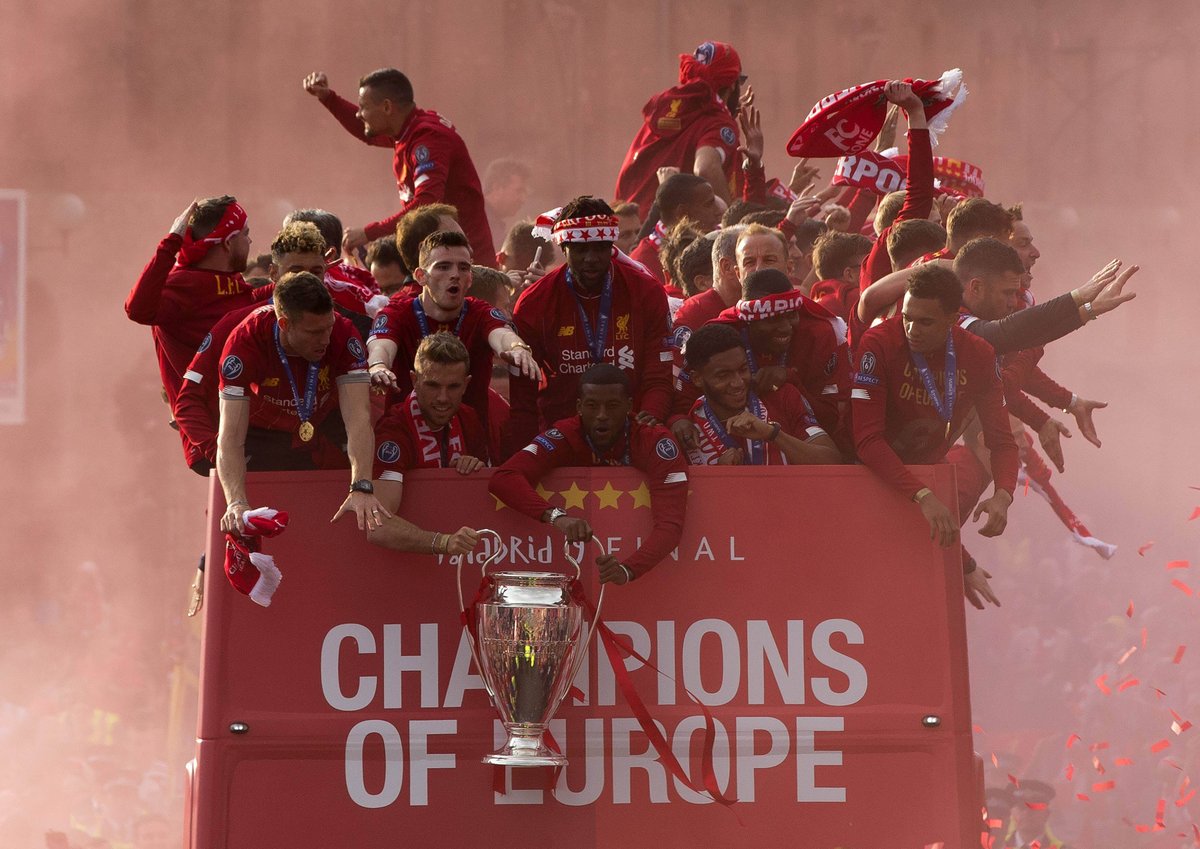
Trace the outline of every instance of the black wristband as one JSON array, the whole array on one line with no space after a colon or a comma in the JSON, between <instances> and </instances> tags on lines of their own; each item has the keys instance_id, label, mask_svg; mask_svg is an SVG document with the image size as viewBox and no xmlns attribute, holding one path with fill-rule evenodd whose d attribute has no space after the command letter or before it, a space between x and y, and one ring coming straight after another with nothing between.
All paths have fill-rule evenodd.
<instances>
[{"instance_id":1,"label":"black wristband","mask_svg":"<svg viewBox=\"0 0 1200 849\"><path fill-rule=\"evenodd\" d=\"M771 433L767 438L767 442L775 442L780 434L781 426L779 422L770 422L772 428Z\"/></svg>"}]
</instances>

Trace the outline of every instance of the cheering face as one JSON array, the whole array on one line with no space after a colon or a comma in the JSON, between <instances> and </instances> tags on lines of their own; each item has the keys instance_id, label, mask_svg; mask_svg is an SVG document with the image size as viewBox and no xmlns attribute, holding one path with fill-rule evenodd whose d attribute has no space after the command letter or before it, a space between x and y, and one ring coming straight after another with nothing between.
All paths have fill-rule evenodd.
<instances>
[{"instance_id":1,"label":"cheering face","mask_svg":"<svg viewBox=\"0 0 1200 849\"><path fill-rule=\"evenodd\" d=\"M735 251L739 280L744 280L750 273L767 268L775 269L790 275L792 269L787 250L780 238L772 234L760 234L742 237L738 242Z\"/></svg>"},{"instance_id":2,"label":"cheering face","mask_svg":"<svg viewBox=\"0 0 1200 849\"><path fill-rule=\"evenodd\" d=\"M611 267L613 242L571 242L562 244L568 266L575 279L585 291L599 292L603 286Z\"/></svg>"},{"instance_id":3,"label":"cheering face","mask_svg":"<svg viewBox=\"0 0 1200 849\"><path fill-rule=\"evenodd\" d=\"M748 323L748 332L752 349L777 356L783 356L790 348L795 329L799 322L799 315L795 312L789 312Z\"/></svg>"},{"instance_id":4,"label":"cheering face","mask_svg":"<svg viewBox=\"0 0 1200 849\"><path fill-rule=\"evenodd\" d=\"M1012 271L997 274L990 275L982 281L982 296L977 308L972 310L976 315L986 320L1000 320L1018 309L1022 275Z\"/></svg>"},{"instance_id":5,"label":"cheering face","mask_svg":"<svg viewBox=\"0 0 1200 849\"><path fill-rule=\"evenodd\" d=\"M335 312L331 310L327 313L302 312L293 319L284 314L278 317L281 341L287 353L297 355L312 363L319 362L324 356L328 349L332 332L335 325Z\"/></svg>"},{"instance_id":6,"label":"cheering face","mask_svg":"<svg viewBox=\"0 0 1200 849\"><path fill-rule=\"evenodd\" d=\"M428 296L439 309L451 312L458 312L462 305L472 281L471 253L466 247L437 247L428 255L424 268L418 268L414 274Z\"/></svg>"},{"instance_id":7,"label":"cheering face","mask_svg":"<svg viewBox=\"0 0 1200 849\"><path fill-rule=\"evenodd\" d=\"M1026 273L1022 281L1023 286L1028 287L1032 274L1032 267L1040 256L1040 252L1034 245L1030 228L1022 221L1015 221L1009 239L1009 243L1017 252L1025 269Z\"/></svg>"},{"instance_id":8,"label":"cheering face","mask_svg":"<svg viewBox=\"0 0 1200 849\"><path fill-rule=\"evenodd\" d=\"M420 361L416 364L419 369L410 372L416 398L422 414L432 428L437 429L446 425L458 411L470 378L467 364L460 362L447 364Z\"/></svg>"},{"instance_id":9,"label":"cheering face","mask_svg":"<svg viewBox=\"0 0 1200 849\"><path fill-rule=\"evenodd\" d=\"M924 354L944 349L947 337L957 317L957 311L946 312L940 301L935 298L915 298L909 293L905 294L902 309L902 319L906 336L911 350Z\"/></svg>"},{"instance_id":10,"label":"cheering face","mask_svg":"<svg viewBox=\"0 0 1200 849\"><path fill-rule=\"evenodd\" d=\"M391 131L391 121L394 111L392 102L382 96L372 88L363 87L359 89L359 107L357 116L364 126L364 136L369 137L380 135L388 135Z\"/></svg>"},{"instance_id":11,"label":"cheering face","mask_svg":"<svg viewBox=\"0 0 1200 849\"><path fill-rule=\"evenodd\" d=\"M581 418L583 429L596 447L602 451L611 447L623 435L625 423L632 409L632 400L622 385L616 384L597 385L584 383L580 388L577 410Z\"/></svg>"},{"instance_id":12,"label":"cheering face","mask_svg":"<svg viewBox=\"0 0 1200 849\"><path fill-rule=\"evenodd\" d=\"M706 365L692 375L711 405L723 411L739 411L746 408L751 380L748 360L743 348L739 346L712 356Z\"/></svg>"},{"instance_id":13,"label":"cheering face","mask_svg":"<svg viewBox=\"0 0 1200 849\"><path fill-rule=\"evenodd\" d=\"M288 273L306 272L311 273L319 279L323 279L326 267L326 263L321 253L290 253L274 258L269 273L270 278L277 283Z\"/></svg>"}]
</instances>

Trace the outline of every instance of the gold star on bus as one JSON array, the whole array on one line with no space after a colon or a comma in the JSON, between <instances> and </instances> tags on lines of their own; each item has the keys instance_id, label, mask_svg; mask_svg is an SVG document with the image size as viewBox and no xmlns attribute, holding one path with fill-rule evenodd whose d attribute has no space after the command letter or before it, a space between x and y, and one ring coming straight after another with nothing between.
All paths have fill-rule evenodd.
<instances>
[{"instance_id":1,"label":"gold star on bus","mask_svg":"<svg viewBox=\"0 0 1200 849\"><path fill-rule=\"evenodd\" d=\"M634 502L634 508L651 508L651 496L647 485L644 480L637 488L629 492Z\"/></svg>"},{"instance_id":2,"label":"gold star on bus","mask_svg":"<svg viewBox=\"0 0 1200 849\"><path fill-rule=\"evenodd\" d=\"M565 501L564 507L568 509L572 508L583 509L585 499L589 492L580 488L577 483L573 481L568 490L559 492Z\"/></svg>"},{"instance_id":3,"label":"gold star on bus","mask_svg":"<svg viewBox=\"0 0 1200 849\"><path fill-rule=\"evenodd\" d=\"M617 509L619 497L623 494L623 491L615 489L609 480L603 489L594 492L599 501L599 505L601 509L608 508Z\"/></svg>"}]
</instances>

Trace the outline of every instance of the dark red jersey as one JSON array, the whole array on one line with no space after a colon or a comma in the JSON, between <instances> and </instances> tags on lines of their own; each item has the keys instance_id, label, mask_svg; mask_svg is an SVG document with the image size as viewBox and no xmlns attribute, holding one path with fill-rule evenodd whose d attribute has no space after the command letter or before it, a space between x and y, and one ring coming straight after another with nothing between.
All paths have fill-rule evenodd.
<instances>
[{"instance_id":1,"label":"dark red jersey","mask_svg":"<svg viewBox=\"0 0 1200 849\"><path fill-rule=\"evenodd\" d=\"M487 462L488 458L487 436L478 417L469 406L462 405L448 424L436 430L430 427L421 413L414 394L410 394L402 403L393 406L375 425L375 452L373 479L403 482L403 471L425 468L446 468L461 456L472 456Z\"/></svg>"},{"instance_id":2,"label":"dark red jersey","mask_svg":"<svg viewBox=\"0 0 1200 849\"><path fill-rule=\"evenodd\" d=\"M639 262L662 284L666 285L667 281L666 275L662 265L660 257L663 238L663 234L660 230L661 224L660 221L655 230L639 241L630 254L631 258Z\"/></svg>"},{"instance_id":3,"label":"dark red jersey","mask_svg":"<svg viewBox=\"0 0 1200 849\"><path fill-rule=\"evenodd\" d=\"M928 218L932 209L934 186L932 151L928 129L908 130L907 174L904 203L892 223L880 232L870 252L864 260L860 277L860 289L864 290L873 283L894 271L887 250L887 239L892 227L898 222L911 219Z\"/></svg>"},{"instance_id":4,"label":"dark red jersey","mask_svg":"<svg viewBox=\"0 0 1200 849\"><path fill-rule=\"evenodd\" d=\"M251 404L249 426L296 434L300 426L296 395L303 401L306 392L309 363L301 357L289 356L287 360L295 386L288 379L276 342L276 315L273 307L268 305L253 311L231 332L222 352L220 372L220 398L228 400L248 399ZM335 324L327 351L317 367L315 402L309 421L316 427L338 406L337 386L343 383L369 383L364 345L350 321L335 313ZM293 447L300 446L297 436Z\"/></svg>"},{"instance_id":5,"label":"dark red jersey","mask_svg":"<svg viewBox=\"0 0 1200 849\"><path fill-rule=\"evenodd\" d=\"M250 313L263 307L255 305L237 309L226 314L212 328L202 341L184 374L172 411L183 438L186 463L192 468L201 458L215 464L219 418L219 376L221 355L229 335Z\"/></svg>"},{"instance_id":6,"label":"dark red jersey","mask_svg":"<svg viewBox=\"0 0 1200 849\"><path fill-rule=\"evenodd\" d=\"M696 448L687 450L689 462L694 465L715 465L722 454L735 447L743 450L743 465L786 465L788 462L776 443L730 436L724 429L724 424L706 404L706 400L702 395L692 407L689 416L696 425L700 433ZM762 420L780 424L782 432L804 441L827 435L817 422L811 407L801 394L791 384L785 384L777 390L760 398L752 396L747 409Z\"/></svg>"},{"instance_id":7,"label":"dark red jersey","mask_svg":"<svg viewBox=\"0 0 1200 849\"><path fill-rule=\"evenodd\" d=\"M663 286L631 263L618 257L612 264L612 300L607 329L599 340L602 296L577 295L568 284L565 264L533 284L520 295L512 315L518 334L531 346L535 360L542 365L548 383L540 391L536 383L514 373L510 381L511 416L507 450L513 451L551 423L570 416L576 405L579 376L598 361L613 364L630 375L636 410L650 412L658 421L665 421L670 408L672 384L672 357L669 347L669 326L667 299ZM603 345L603 355L594 362L587 340L588 328Z\"/></svg>"},{"instance_id":8,"label":"dark red jersey","mask_svg":"<svg viewBox=\"0 0 1200 849\"><path fill-rule=\"evenodd\" d=\"M374 277L368 270L351 265L341 260L328 264L324 276L324 283L334 301L339 307L356 314L372 316L387 302L388 298L382 294Z\"/></svg>"},{"instance_id":9,"label":"dark red jersey","mask_svg":"<svg viewBox=\"0 0 1200 849\"><path fill-rule=\"evenodd\" d=\"M476 263L495 268L495 250L487 217L481 183L466 146L450 121L433 111L414 108L396 138L380 135L367 137L355 105L332 92L322 103L352 135L370 145L394 148L393 166L401 205L400 212L386 219L368 224L365 229L368 238L374 240L394 233L397 222L409 210L436 202L445 202L458 210L458 219L471 244Z\"/></svg>"},{"instance_id":10,"label":"dark red jersey","mask_svg":"<svg viewBox=\"0 0 1200 849\"><path fill-rule=\"evenodd\" d=\"M675 86L651 98L642 109L644 123L632 142L619 172L614 197L637 203L642 211L649 211L654 202L658 184L657 169L666 166L676 167L685 173L693 173L696 149L703 147L714 147L721 153L729 197L738 197L738 129L734 118L709 84L698 80L682 86Z\"/></svg>"},{"instance_id":11,"label":"dark red jersey","mask_svg":"<svg viewBox=\"0 0 1200 849\"><path fill-rule=\"evenodd\" d=\"M626 435L607 451L598 455L588 442L579 415L556 422L554 427L537 436L494 472L489 484L490 492L511 508L539 521L551 505L534 490L538 482L555 468L575 466L631 466L645 473L650 494L653 529L636 553L620 560L637 577L654 567L678 545L685 516L688 491L685 459L669 430L662 426L641 424L631 418L627 420Z\"/></svg>"},{"instance_id":12,"label":"dark red jersey","mask_svg":"<svg viewBox=\"0 0 1200 849\"><path fill-rule=\"evenodd\" d=\"M920 481L905 468L905 464L932 464L943 460L973 411L977 412L991 456L992 474L998 488L1015 491L1018 457L1005 405L1000 371L991 345L955 324L951 331L956 357L956 397L949 425L942 419L912 357L900 316L868 329L861 341L852 399L853 432L859 459L888 483L910 497L922 488ZM925 356L934 387L946 404L946 352L941 350Z\"/></svg>"},{"instance_id":13,"label":"dark red jersey","mask_svg":"<svg viewBox=\"0 0 1200 849\"><path fill-rule=\"evenodd\" d=\"M861 291L855 284L840 280L823 280L814 284L809 293L810 297L820 305L830 312L848 323L857 305Z\"/></svg>"},{"instance_id":14,"label":"dark red jersey","mask_svg":"<svg viewBox=\"0 0 1200 849\"><path fill-rule=\"evenodd\" d=\"M673 321L677 345L680 348L687 337L708 322L715 319L729 306L715 289L709 289L687 299L675 314Z\"/></svg>"},{"instance_id":15,"label":"dark red jersey","mask_svg":"<svg viewBox=\"0 0 1200 849\"><path fill-rule=\"evenodd\" d=\"M135 322L151 326L163 384L170 404L174 405L183 375L202 340L216 322L229 311L249 305L266 296L250 288L239 273L214 272L190 267L175 267L175 258L183 242L181 235L169 234L159 244L156 253L130 291L125 304L127 316Z\"/></svg>"},{"instance_id":16,"label":"dark red jersey","mask_svg":"<svg viewBox=\"0 0 1200 849\"><path fill-rule=\"evenodd\" d=\"M469 371L471 378L464 396L464 403L470 406L485 426L489 419L488 396L492 373L493 351L487 339L494 330L510 326L505 315L485 301L468 296L464 301L459 317L449 322L439 322L426 314L426 325L423 329L418 316L416 297L397 294L376 316L369 338L387 339L398 346L392 366L400 392L389 397L388 407L405 398L412 389L410 373L418 346L427 333L452 332L463 342L471 357Z\"/></svg>"}]
</instances>

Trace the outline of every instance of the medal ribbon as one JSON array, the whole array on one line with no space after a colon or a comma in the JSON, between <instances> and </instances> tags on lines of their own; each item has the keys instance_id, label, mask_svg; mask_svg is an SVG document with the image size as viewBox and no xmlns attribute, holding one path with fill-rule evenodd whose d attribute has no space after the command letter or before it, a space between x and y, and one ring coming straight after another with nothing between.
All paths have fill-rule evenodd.
<instances>
[{"instance_id":1,"label":"medal ribbon","mask_svg":"<svg viewBox=\"0 0 1200 849\"><path fill-rule=\"evenodd\" d=\"M956 353L953 341L953 333L949 332L947 336L945 358L945 395L939 394L932 373L923 354L911 350L911 356L923 383L941 419L946 425L948 433L956 402L957 384Z\"/></svg>"},{"instance_id":2,"label":"medal ribbon","mask_svg":"<svg viewBox=\"0 0 1200 849\"><path fill-rule=\"evenodd\" d=\"M631 466L630 439L630 423L628 418L625 423L624 434L625 449L622 461L620 465L627 466ZM589 435L585 433L584 437L593 453L596 463L602 465L618 465L614 463L601 461L601 452L592 441Z\"/></svg>"},{"instance_id":3,"label":"medal ribbon","mask_svg":"<svg viewBox=\"0 0 1200 849\"><path fill-rule=\"evenodd\" d=\"M413 299L413 308L416 319L420 327L422 338L430 335L428 320L427 316L419 297ZM464 304L461 310L456 324L452 332L457 337L461 338L460 332L468 311L465 304Z\"/></svg>"},{"instance_id":4,"label":"medal ribbon","mask_svg":"<svg viewBox=\"0 0 1200 849\"><path fill-rule=\"evenodd\" d=\"M277 352L292 390L298 416L302 423L307 422L311 416L315 406L319 367L319 363L308 363L305 393L302 402L290 364L289 359L281 343L278 322L274 327L274 339Z\"/></svg>"},{"instance_id":5,"label":"medal ribbon","mask_svg":"<svg viewBox=\"0 0 1200 849\"><path fill-rule=\"evenodd\" d=\"M591 325L583 306L571 271L568 267L566 271L566 282L575 298L576 305L593 365L604 363L604 352L612 310L612 275L611 269L606 277L601 296L596 332L594 336Z\"/></svg>"},{"instance_id":6,"label":"medal ribbon","mask_svg":"<svg viewBox=\"0 0 1200 849\"><path fill-rule=\"evenodd\" d=\"M737 447L737 443L729 434L705 398L703 402L702 413L715 434L728 450ZM745 442L749 450L749 460L748 465L766 465L766 446L764 441L758 440L746 439ZM766 421L767 417L765 407L754 393L749 392L749 409L761 420Z\"/></svg>"},{"instance_id":7,"label":"medal ribbon","mask_svg":"<svg viewBox=\"0 0 1200 849\"><path fill-rule=\"evenodd\" d=\"M758 363L750 343L747 330L744 327L741 331L743 346L746 353L751 376L755 375L759 369ZM781 360L780 364L786 368L790 351L785 352Z\"/></svg>"}]
</instances>

